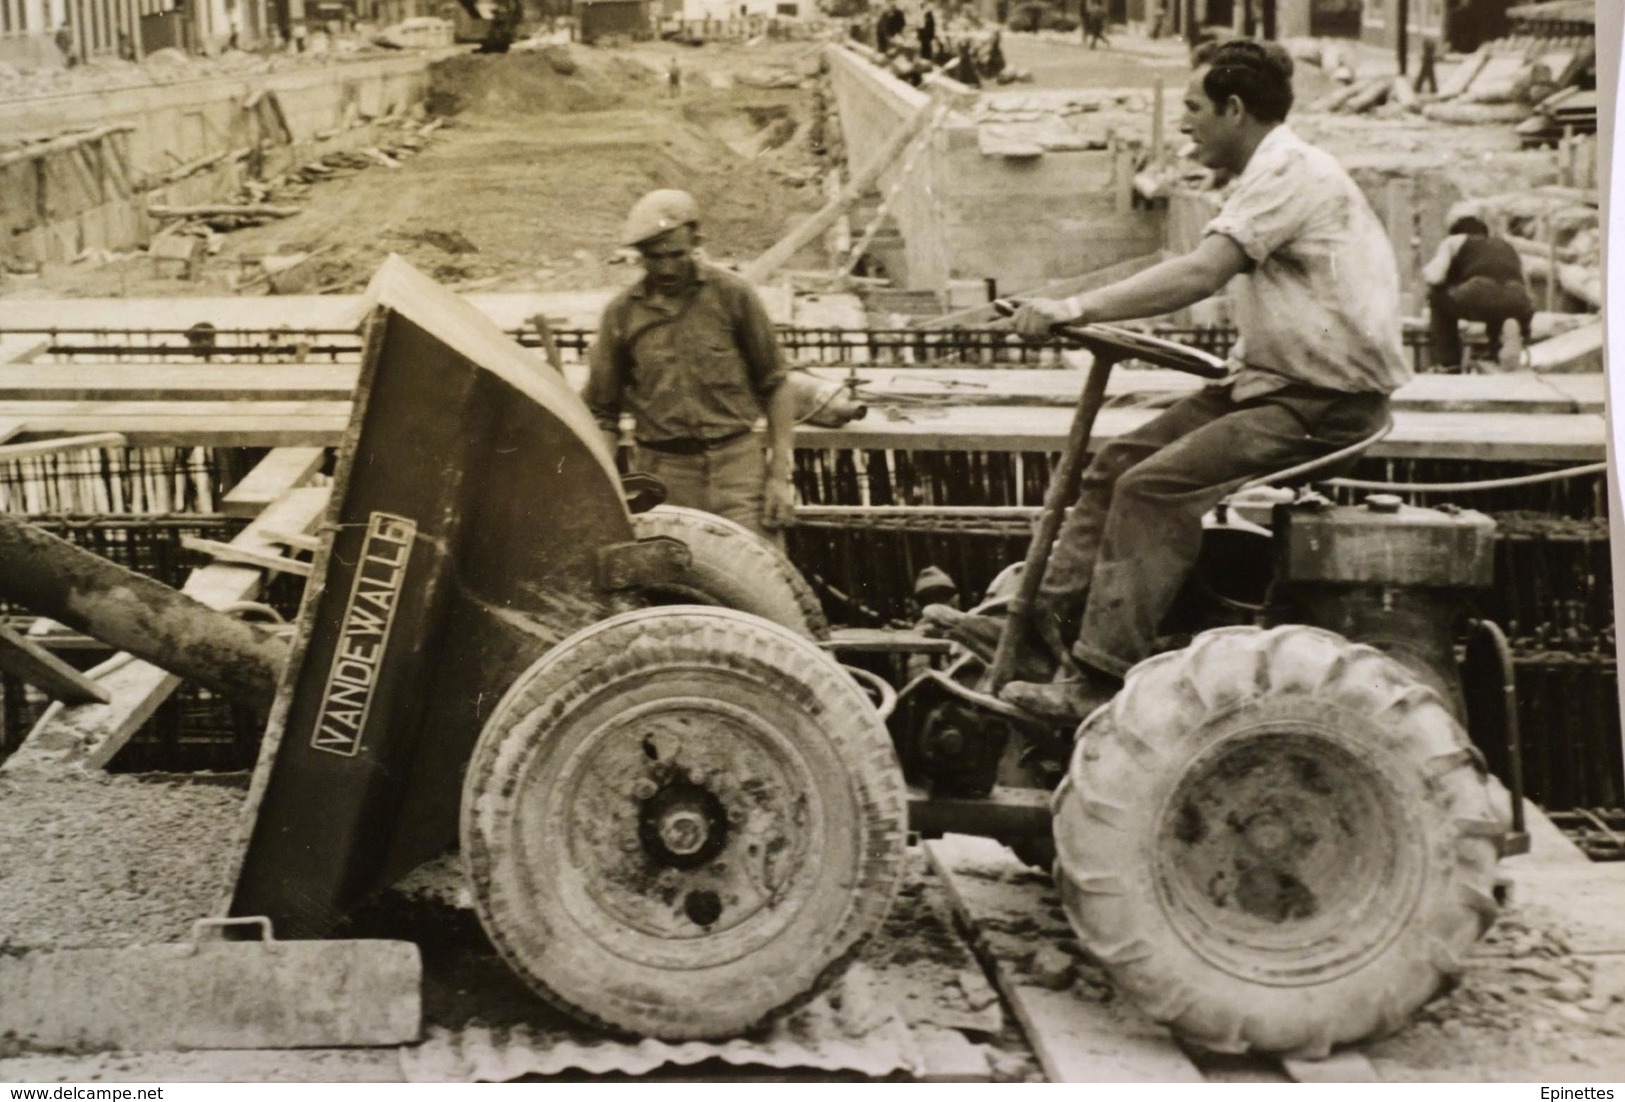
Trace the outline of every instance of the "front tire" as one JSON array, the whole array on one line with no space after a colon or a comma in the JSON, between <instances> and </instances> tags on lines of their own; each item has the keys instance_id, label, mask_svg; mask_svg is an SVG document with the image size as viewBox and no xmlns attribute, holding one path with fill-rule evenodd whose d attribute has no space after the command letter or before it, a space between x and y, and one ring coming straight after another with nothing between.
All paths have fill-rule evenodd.
<instances>
[{"instance_id":1,"label":"front tire","mask_svg":"<svg viewBox=\"0 0 1625 1102\"><path fill-rule=\"evenodd\" d=\"M838 974L884 919L902 876L906 823L905 789L885 727L859 687L817 646L782 627L731 610L693 607L640 610L605 620L560 643L520 677L489 719L467 770L463 796L462 849L478 917L501 956L541 997L584 1020L619 1031L672 1041L736 1036L799 1004Z\"/></svg>"}]
</instances>

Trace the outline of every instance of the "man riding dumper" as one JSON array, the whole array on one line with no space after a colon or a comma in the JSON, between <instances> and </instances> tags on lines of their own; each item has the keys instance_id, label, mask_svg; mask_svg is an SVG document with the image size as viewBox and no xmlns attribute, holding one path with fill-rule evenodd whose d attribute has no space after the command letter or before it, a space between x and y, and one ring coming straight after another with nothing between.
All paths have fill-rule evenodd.
<instances>
[{"instance_id":1,"label":"man riding dumper","mask_svg":"<svg viewBox=\"0 0 1625 1102\"><path fill-rule=\"evenodd\" d=\"M632 414L636 444L634 468L665 483L668 503L705 510L737 522L782 548L781 528L793 522L792 449L795 410L774 328L754 288L737 276L702 261L694 253L701 240L697 202L685 191L663 189L647 193L631 210L622 241L640 252L646 276L616 296L603 312L584 397L613 451L618 442L620 414ZM768 454L752 428L765 412Z\"/></svg>"},{"instance_id":2,"label":"man riding dumper","mask_svg":"<svg viewBox=\"0 0 1625 1102\"><path fill-rule=\"evenodd\" d=\"M1222 177L1234 179L1234 189L1195 250L1109 286L1062 301L1028 299L1011 320L1024 337L1044 337L1057 322L1097 323L1162 315L1191 305L1227 287L1239 333L1229 378L1182 399L1148 423L1101 446L1083 475L1079 497L1058 533L1034 608L1035 623L1044 638L1075 639L1051 683L1012 681L999 694L1007 703L1055 719L1081 719L1114 695L1128 669L1152 654L1160 624L1190 572L1202 542L1202 516L1245 481L1329 454L1368 437L1387 423L1388 395L1411 377L1402 349L1397 264L1383 227L1348 174L1331 155L1302 141L1283 123L1292 103L1290 56L1276 44L1244 40L1224 43L1196 70L1187 88L1182 130L1195 142L1198 158Z\"/></svg>"}]
</instances>

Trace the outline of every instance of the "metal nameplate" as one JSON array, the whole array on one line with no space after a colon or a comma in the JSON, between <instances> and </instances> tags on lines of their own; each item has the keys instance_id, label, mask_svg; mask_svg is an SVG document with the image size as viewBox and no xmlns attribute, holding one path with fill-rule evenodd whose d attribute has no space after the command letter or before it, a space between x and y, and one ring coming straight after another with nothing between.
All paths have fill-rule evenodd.
<instances>
[{"instance_id":1,"label":"metal nameplate","mask_svg":"<svg viewBox=\"0 0 1625 1102\"><path fill-rule=\"evenodd\" d=\"M390 634L418 525L411 519L373 511L370 518L350 596L346 604L335 654L322 697L321 709L311 743L314 749L352 758L359 753L365 724Z\"/></svg>"}]
</instances>

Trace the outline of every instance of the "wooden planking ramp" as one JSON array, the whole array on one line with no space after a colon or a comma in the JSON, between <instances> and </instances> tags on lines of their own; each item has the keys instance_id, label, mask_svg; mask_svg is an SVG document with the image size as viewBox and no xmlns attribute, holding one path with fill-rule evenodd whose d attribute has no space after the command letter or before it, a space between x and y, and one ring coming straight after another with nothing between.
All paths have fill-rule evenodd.
<instances>
[{"instance_id":1,"label":"wooden planking ramp","mask_svg":"<svg viewBox=\"0 0 1625 1102\"><path fill-rule=\"evenodd\" d=\"M179 685L180 678L122 652L88 672L90 677L111 694L111 701L65 707L53 704L35 725L21 746L0 765L0 773L29 771L46 772L103 768ZM313 528L323 514L330 491L327 487L290 489L231 542L248 550L275 554L275 544L267 532L304 532ZM193 571L181 591L216 609L257 597L266 576L260 569L216 563Z\"/></svg>"},{"instance_id":2,"label":"wooden planking ramp","mask_svg":"<svg viewBox=\"0 0 1625 1102\"><path fill-rule=\"evenodd\" d=\"M290 447L274 448L234 487L222 498L222 512L229 516L255 517L289 489L302 486L319 470L325 458L326 450L320 447Z\"/></svg>"},{"instance_id":3,"label":"wooden planking ramp","mask_svg":"<svg viewBox=\"0 0 1625 1102\"><path fill-rule=\"evenodd\" d=\"M1372 1063L1365 1055L1355 1051L1335 1052L1322 1060L1311 1060L1287 1058L1281 1061L1283 1068L1292 1081L1300 1083L1363 1083L1382 1082L1381 1077Z\"/></svg>"},{"instance_id":4,"label":"wooden planking ramp","mask_svg":"<svg viewBox=\"0 0 1625 1102\"><path fill-rule=\"evenodd\" d=\"M1117 998L1098 968L1085 959L1059 907L1059 900L1047 876L1028 868L1005 847L988 839L951 835L925 843L926 851L958 914L970 930L975 947L1016 1014L1048 1078L1053 1082L1202 1082L1202 1074L1163 1028Z\"/></svg>"}]
</instances>

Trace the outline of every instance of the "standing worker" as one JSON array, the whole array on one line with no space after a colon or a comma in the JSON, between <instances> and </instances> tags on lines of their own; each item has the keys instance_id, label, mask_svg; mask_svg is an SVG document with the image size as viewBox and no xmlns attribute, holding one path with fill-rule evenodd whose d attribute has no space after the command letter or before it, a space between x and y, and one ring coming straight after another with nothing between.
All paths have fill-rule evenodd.
<instances>
[{"instance_id":1,"label":"standing worker","mask_svg":"<svg viewBox=\"0 0 1625 1102\"><path fill-rule=\"evenodd\" d=\"M1463 356L1458 324L1462 319L1485 322L1489 343L1488 354L1506 372L1521 368L1524 349L1530 339L1534 308L1524 281L1521 257L1510 243L1490 235L1487 224L1471 215L1456 219L1448 228L1448 235L1421 273L1429 287L1430 343L1434 362L1441 367L1460 368Z\"/></svg>"},{"instance_id":2,"label":"standing worker","mask_svg":"<svg viewBox=\"0 0 1625 1102\"><path fill-rule=\"evenodd\" d=\"M794 491L791 483L794 418L793 401L773 325L753 288L739 277L700 260L694 253L701 240L697 203L686 191L658 190L647 194L631 208L623 240L640 252L645 277L617 295L605 309L590 357L590 374L583 397L613 450L618 445L620 414L629 413L635 422L635 468L664 482L670 503L709 511L747 527L782 549L782 528L794 522ZM769 456L753 428L765 412Z\"/></svg>"},{"instance_id":3,"label":"standing worker","mask_svg":"<svg viewBox=\"0 0 1625 1102\"><path fill-rule=\"evenodd\" d=\"M1110 45L1105 35L1106 13L1102 0L1089 0L1084 13L1083 25L1086 44L1091 50L1095 48L1097 42L1109 49Z\"/></svg>"},{"instance_id":4,"label":"standing worker","mask_svg":"<svg viewBox=\"0 0 1625 1102\"><path fill-rule=\"evenodd\" d=\"M1397 262L1385 231L1356 184L1333 156L1304 142L1283 124L1292 104L1292 58L1276 44L1237 39L1220 45L1188 83L1182 127L1205 165L1237 183L1195 250L1109 286L1062 301L1029 299L1011 320L1024 337L1045 337L1056 322L1096 323L1157 316L1187 307L1227 287L1240 336L1230 356L1235 370L1229 378L1182 399L1145 425L1100 446L1082 477L1079 498L1061 525L1034 607L1042 636L1077 639L1052 682L1011 681L1000 696L1027 711L1060 719L1081 719L1113 696L1128 669L1153 653L1160 623L1193 567L1202 541L1202 516L1246 480L1326 455L1367 438L1386 424L1389 394L1412 376L1402 348Z\"/></svg>"},{"instance_id":5,"label":"standing worker","mask_svg":"<svg viewBox=\"0 0 1625 1102\"><path fill-rule=\"evenodd\" d=\"M917 32L920 51L920 58L923 62L930 63L936 61L936 29L934 13L927 7L924 12L921 25Z\"/></svg>"}]
</instances>

